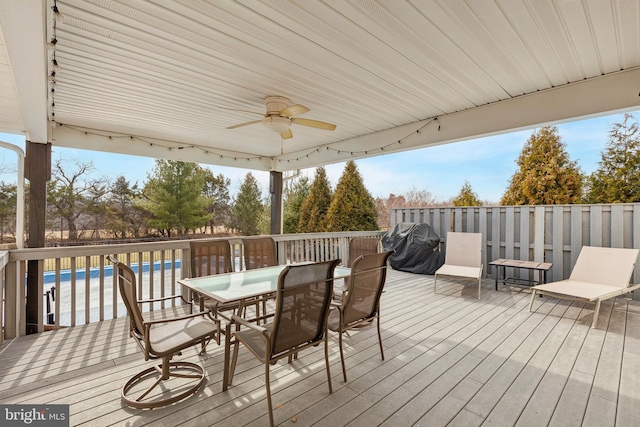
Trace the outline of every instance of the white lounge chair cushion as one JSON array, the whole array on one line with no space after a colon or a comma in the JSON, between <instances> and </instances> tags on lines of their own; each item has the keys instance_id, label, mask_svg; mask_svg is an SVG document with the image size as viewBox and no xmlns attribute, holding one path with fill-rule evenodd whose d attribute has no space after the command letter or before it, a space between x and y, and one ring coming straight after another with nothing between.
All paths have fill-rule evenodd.
<instances>
[{"instance_id":1,"label":"white lounge chair cushion","mask_svg":"<svg viewBox=\"0 0 640 427\"><path fill-rule=\"evenodd\" d=\"M545 292L549 292L561 295L569 295L573 297L584 299L591 301L595 301L599 299L606 299L623 293L624 288L613 286L574 280L569 279L535 286L534 289Z\"/></svg>"},{"instance_id":2,"label":"white lounge chair cushion","mask_svg":"<svg viewBox=\"0 0 640 427\"><path fill-rule=\"evenodd\" d=\"M466 277L473 278L479 278L482 272L482 267L471 267L467 266L451 265L445 264L436 271L435 275L446 275Z\"/></svg>"}]
</instances>

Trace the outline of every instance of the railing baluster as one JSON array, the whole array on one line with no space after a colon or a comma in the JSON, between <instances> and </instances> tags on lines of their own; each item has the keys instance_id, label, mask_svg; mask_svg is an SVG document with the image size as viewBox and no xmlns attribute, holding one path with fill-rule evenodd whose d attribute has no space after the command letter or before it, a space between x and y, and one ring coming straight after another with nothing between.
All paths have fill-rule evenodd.
<instances>
[{"instance_id":1,"label":"railing baluster","mask_svg":"<svg viewBox=\"0 0 640 427\"><path fill-rule=\"evenodd\" d=\"M171 272L171 295L176 295L176 260L176 251L174 248L171 252L171 263L172 267ZM182 264L182 261L181 264L181 273L185 270L182 269L185 268ZM172 301L172 307L176 306L176 301ZM181 276L184 277L184 274L181 274Z\"/></svg>"},{"instance_id":2,"label":"railing baluster","mask_svg":"<svg viewBox=\"0 0 640 427\"><path fill-rule=\"evenodd\" d=\"M85 324L90 324L90 299L91 301L90 294L91 296L90 289L90 268L91 264L90 260L90 256L86 256L85 259Z\"/></svg>"},{"instance_id":3,"label":"railing baluster","mask_svg":"<svg viewBox=\"0 0 640 427\"><path fill-rule=\"evenodd\" d=\"M160 297L163 298L165 297L165 253L164 251L160 251ZM161 308L164 309L165 307L165 301L161 301Z\"/></svg>"},{"instance_id":4,"label":"railing baluster","mask_svg":"<svg viewBox=\"0 0 640 427\"><path fill-rule=\"evenodd\" d=\"M118 316L118 280L116 272L112 264L110 267L112 270L112 314L113 318L117 318Z\"/></svg>"},{"instance_id":5,"label":"railing baluster","mask_svg":"<svg viewBox=\"0 0 640 427\"><path fill-rule=\"evenodd\" d=\"M61 288L61 262L60 258L55 258L55 283L54 314L54 321L55 327L57 330L60 326L60 308L62 291Z\"/></svg>"},{"instance_id":6,"label":"railing baluster","mask_svg":"<svg viewBox=\"0 0 640 427\"><path fill-rule=\"evenodd\" d=\"M153 251L149 251L149 281L148 285L149 293L149 299L154 299L154 273L155 269L154 262L154 253ZM155 304L150 304L150 311L154 311L155 309Z\"/></svg>"},{"instance_id":7,"label":"railing baluster","mask_svg":"<svg viewBox=\"0 0 640 427\"><path fill-rule=\"evenodd\" d=\"M143 274L142 256L142 252L138 252L137 254L138 266L137 285L138 283L138 299L140 300L147 299L143 291L144 290L143 285L143 278L142 274Z\"/></svg>"},{"instance_id":8,"label":"railing baluster","mask_svg":"<svg viewBox=\"0 0 640 427\"><path fill-rule=\"evenodd\" d=\"M99 256L99 296L100 302L99 317L100 321L103 321L105 317L105 291L104 274L105 260L104 256Z\"/></svg>"},{"instance_id":9,"label":"railing baluster","mask_svg":"<svg viewBox=\"0 0 640 427\"><path fill-rule=\"evenodd\" d=\"M71 274L70 273L71 282L71 286L70 290L71 294L71 326L76 326L76 257L72 257L70 260Z\"/></svg>"}]
</instances>

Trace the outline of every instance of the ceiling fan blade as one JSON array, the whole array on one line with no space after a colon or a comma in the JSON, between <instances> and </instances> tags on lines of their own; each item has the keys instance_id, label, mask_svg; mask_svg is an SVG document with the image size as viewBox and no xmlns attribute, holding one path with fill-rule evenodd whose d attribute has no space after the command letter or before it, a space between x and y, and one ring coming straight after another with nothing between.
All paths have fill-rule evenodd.
<instances>
[{"instance_id":1,"label":"ceiling fan blade","mask_svg":"<svg viewBox=\"0 0 640 427\"><path fill-rule=\"evenodd\" d=\"M336 129L336 125L330 123L314 120L302 118L291 118L291 122L300 125L332 131Z\"/></svg>"},{"instance_id":2,"label":"ceiling fan blade","mask_svg":"<svg viewBox=\"0 0 640 427\"><path fill-rule=\"evenodd\" d=\"M294 116L306 113L306 112L311 111L307 107L297 104L293 105L291 105L285 108L279 112L280 115L288 117Z\"/></svg>"},{"instance_id":3,"label":"ceiling fan blade","mask_svg":"<svg viewBox=\"0 0 640 427\"><path fill-rule=\"evenodd\" d=\"M234 125L232 126L227 127L226 129L233 129L249 125L259 123L263 120L254 120L256 121L252 121Z\"/></svg>"},{"instance_id":4,"label":"ceiling fan blade","mask_svg":"<svg viewBox=\"0 0 640 427\"><path fill-rule=\"evenodd\" d=\"M287 129L287 130L280 132L280 137L281 135L282 139L289 139L293 137L293 135L291 129Z\"/></svg>"},{"instance_id":5,"label":"ceiling fan blade","mask_svg":"<svg viewBox=\"0 0 640 427\"><path fill-rule=\"evenodd\" d=\"M260 113L258 112L240 109L236 109L223 107L217 107L224 110L232 111L243 112L251 114L255 114L257 115L264 116L264 113Z\"/></svg>"}]
</instances>

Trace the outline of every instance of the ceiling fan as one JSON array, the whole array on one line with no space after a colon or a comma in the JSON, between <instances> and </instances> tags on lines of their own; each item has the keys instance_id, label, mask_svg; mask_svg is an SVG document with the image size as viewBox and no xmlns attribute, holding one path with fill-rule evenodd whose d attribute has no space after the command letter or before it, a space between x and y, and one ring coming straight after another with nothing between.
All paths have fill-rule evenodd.
<instances>
[{"instance_id":1,"label":"ceiling fan","mask_svg":"<svg viewBox=\"0 0 640 427\"><path fill-rule=\"evenodd\" d=\"M336 125L330 123L304 118L292 117L311 111L307 107L297 104L290 105L288 99L280 96L270 96L265 99L266 109L266 113L259 113L251 111L226 108L223 109L261 115L263 119L242 123L227 127L226 129L233 129L257 123L261 123L268 129L275 132L278 132L283 139L288 139L294 137L290 128L291 124L296 124L331 131L335 130Z\"/></svg>"}]
</instances>

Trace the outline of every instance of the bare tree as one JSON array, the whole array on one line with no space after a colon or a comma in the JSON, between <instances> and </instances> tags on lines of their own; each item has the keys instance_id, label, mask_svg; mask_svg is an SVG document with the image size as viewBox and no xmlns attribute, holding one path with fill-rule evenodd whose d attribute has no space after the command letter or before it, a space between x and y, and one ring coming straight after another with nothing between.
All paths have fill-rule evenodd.
<instances>
[{"instance_id":1,"label":"bare tree","mask_svg":"<svg viewBox=\"0 0 640 427\"><path fill-rule=\"evenodd\" d=\"M61 223L66 222L68 229L68 240L78 240L79 232L84 230L86 224L90 223L89 218L99 212L98 206L101 202L106 190L106 186L101 179L89 179L89 175L94 169L92 162L83 163L77 160L65 162L61 159L57 159L53 168L52 179L48 184L47 193L48 204L52 214L59 219ZM80 220L84 217L84 222Z\"/></svg>"}]
</instances>

